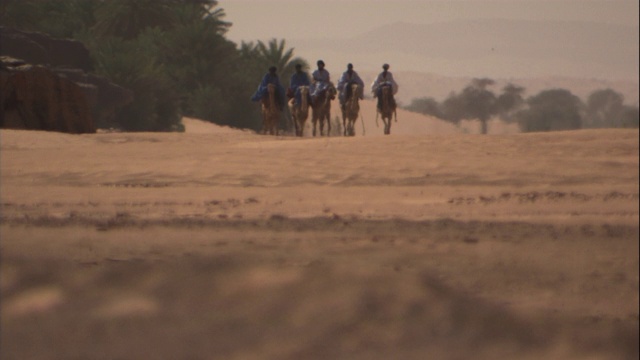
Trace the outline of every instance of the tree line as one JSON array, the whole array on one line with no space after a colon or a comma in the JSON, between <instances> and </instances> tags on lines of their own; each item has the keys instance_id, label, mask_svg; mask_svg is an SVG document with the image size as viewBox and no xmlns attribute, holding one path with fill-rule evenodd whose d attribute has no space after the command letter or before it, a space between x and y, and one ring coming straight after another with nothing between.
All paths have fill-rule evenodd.
<instances>
[{"instance_id":1,"label":"tree line","mask_svg":"<svg viewBox=\"0 0 640 360\"><path fill-rule=\"evenodd\" d=\"M96 124L100 128L115 128L127 131L181 131L181 116L200 118L222 125L259 130L261 126L259 107L249 99L268 66L275 65L282 79L287 79L293 74L295 63L302 63L305 70L309 68L308 62L294 56L293 49L288 49L284 40L273 39L265 43L261 41L237 44L224 37L233 23L225 21L225 13L216 0L5 0L0 5L0 23L22 30L46 33L53 37L79 40L89 49L96 74L106 77L113 82L134 92L134 101L122 109L116 116L116 124Z\"/></svg>"},{"instance_id":2,"label":"tree line","mask_svg":"<svg viewBox=\"0 0 640 360\"><path fill-rule=\"evenodd\" d=\"M430 97L416 98L404 109L440 118L458 125L461 120L480 120L482 134L487 134L487 124L490 119L497 118L510 123L517 123L523 132L532 132L579 129L584 128L639 128L639 115L638 106L625 105L623 95L611 89L603 89L592 92L585 102L566 89L548 89L528 98L524 98L525 88L514 84L507 84L500 94L496 94L488 88L496 82L488 78L475 78L459 92L452 92L442 103Z\"/></svg>"}]
</instances>

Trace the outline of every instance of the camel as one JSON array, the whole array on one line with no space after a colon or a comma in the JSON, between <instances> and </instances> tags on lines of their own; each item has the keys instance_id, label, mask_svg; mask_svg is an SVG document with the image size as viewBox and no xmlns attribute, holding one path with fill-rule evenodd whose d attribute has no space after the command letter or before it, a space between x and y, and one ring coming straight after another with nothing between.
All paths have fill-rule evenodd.
<instances>
[{"instance_id":1,"label":"camel","mask_svg":"<svg viewBox=\"0 0 640 360\"><path fill-rule=\"evenodd\" d=\"M278 135L278 123L280 116L280 110L276 104L276 88L274 84L268 84L267 87L268 94L268 98L264 98L262 101L263 129L263 134Z\"/></svg>"},{"instance_id":2,"label":"camel","mask_svg":"<svg viewBox=\"0 0 640 360\"><path fill-rule=\"evenodd\" d=\"M379 101L379 105L377 108L376 121L376 125L377 123L378 115L381 115L383 122L385 126L384 130L384 134L386 135L390 134L391 122L392 117L395 115L395 121L397 122L396 104L393 98L392 88L391 85L384 85L381 89L381 93Z\"/></svg>"},{"instance_id":3,"label":"camel","mask_svg":"<svg viewBox=\"0 0 640 360\"><path fill-rule=\"evenodd\" d=\"M300 104L294 105L295 98L290 101L289 106L296 132L296 136L302 137L306 121L308 117L309 113L309 104L308 102L309 86L301 86L298 88L300 91L301 99Z\"/></svg>"},{"instance_id":4,"label":"camel","mask_svg":"<svg viewBox=\"0 0 640 360\"><path fill-rule=\"evenodd\" d=\"M320 136L324 136L324 123L326 120L328 127L327 136L329 136L331 132L331 123L330 119L331 113L330 111L331 107L331 101L335 98L337 91L335 87L332 83L330 83L326 90L320 93L312 103L312 114L313 132L313 136L316 136L316 126L319 120L320 122Z\"/></svg>"},{"instance_id":5,"label":"camel","mask_svg":"<svg viewBox=\"0 0 640 360\"><path fill-rule=\"evenodd\" d=\"M355 136L355 123L358 117L359 111L360 110L359 103L359 96L360 86L356 83L349 83L345 89L346 92L345 97L345 102L341 108L342 112L343 123L344 131L344 136Z\"/></svg>"}]
</instances>

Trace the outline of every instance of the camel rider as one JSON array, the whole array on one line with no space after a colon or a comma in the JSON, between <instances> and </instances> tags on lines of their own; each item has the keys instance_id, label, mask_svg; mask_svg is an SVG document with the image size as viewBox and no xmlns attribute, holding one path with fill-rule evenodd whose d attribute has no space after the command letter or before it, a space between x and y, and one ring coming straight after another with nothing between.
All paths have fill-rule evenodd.
<instances>
[{"instance_id":1,"label":"camel rider","mask_svg":"<svg viewBox=\"0 0 640 360\"><path fill-rule=\"evenodd\" d=\"M338 82L337 88L340 93L339 98L341 105L344 105L346 98L347 93L351 91L350 84L355 83L359 85L359 92L357 95L359 99L363 99L363 95L364 83L357 73L353 70L353 66L350 62L347 66L347 70L343 73Z\"/></svg>"},{"instance_id":2,"label":"camel rider","mask_svg":"<svg viewBox=\"0 0 640 360\"><path fill-rule=\"evenodd\" d=\"M268 98L267 84L274 84L276 87L276 102L279 109L282 110L284 107L285 101L284 97L285 93L284 87L280 83L277 73L277 69L275 66L271 66L267 74L265 74L262 80L253 96L252 96L251 100L255 102L263 100Z\"/></svg>"},{"instance_id":3,"label":"camel rider","mask_svg":"<svg viewBox=\"0 0 640 360\"><path fill-rule=\"evenodd\" d=\"M317 60L317 69L312 74L313 81L310 87L310 95L313 101L314 99L329 87L330 78L330 74L325 68L325 63L321 60Z\"/></svg>"},{"instance_id":4,"label":"camel rider","mask_svg":"<svg viewBox=\"0 0 640 360\"><path fill-rule=\"evenodd\" d=\"M294 98L293 104L296 105L301 103L301 97L299 87L302 86L310 86L310 82L308 74L302 70L302 66L299 62L295 66L295 73L291 76L289 88L287 92L288 96Z\"/></svg>"},{"instance_id":5,"label":"camel rider","mask_svg":"<svg viewBox=\"0 0 640 360\"><path fill-rule=\"evenodd\" d=\"M383 85L390 85L392 88L392 94L395 95L398 90L398 85L395 81L391 72L388 71L389 67L389 64L383 64L383 72L380 73L372 84L372 92L374 97L378 97L378 108L381 108L381 97L382 89ZM392 107L394 110L396 106L395 101L392 96Z\"/></svg>"}]
</instances>

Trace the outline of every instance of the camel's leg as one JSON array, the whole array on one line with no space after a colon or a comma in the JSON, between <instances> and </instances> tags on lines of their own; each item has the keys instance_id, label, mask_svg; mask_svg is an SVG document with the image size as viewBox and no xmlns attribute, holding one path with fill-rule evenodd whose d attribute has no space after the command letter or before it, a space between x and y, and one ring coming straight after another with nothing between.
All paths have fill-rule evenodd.
<instances>
[{"instance_id":1,"label":"camel's leg","mask_svg":"<svg viewBox=\"0 0 640 360\"><path fill-rule=\"evenodd\" d=\"M317 119L315 115L314 115L312 119L313 130L312 133L315 138L316 135L316 131Z\"/></svg>"},{"instance_id":2,"label":"camel's leg","mask_svg":"<svg viewBox=\"0 0 640 360\"><path fill-rule=\"evenodd\" d=\"M297 121L296 135L299 137L301 137L303 136L303 132L304 124L301 120L300 122Z\"/></svg>"},{"instance_id":3,"label":"camel's leg","mask_svg":"<svg viewBox=\"0 0 640 360\"><path fill-rule=\"evenodd\" d=\"M295 124L296 132L296 136L300 136L300 121L297 120L299 119L293 118L293 123Z\"/></svg>"},{"instance_id":4,"label":"camel's leg","mask_svg":"<svg viewBox=\"0 0 640 360\"><path fill-rule=\"evenodd\" d=\"M296 135L300 137L303 137L304 127L305 124L301 117L301 114L298 113L298 115L296 119Z\"/></svg>"},{"instance_id":5,"label":"camel's leg","mask_svg":"<svg viewBox=\"0 0 640 360\"><path fill-rule=\"evenodd\" d=\"M294 127L295 134L298 135L299 127L298 121L296 117L296 111L294 108L290 108L290 111Z\"/></svg>"},{"instance_id":6,"label":"camel's leg","mask_svg":"<svg viewBox=\"0 0 640 360\"><path fill-rule=\"evenodd\" d=\"M346 124L345 131L347 136L351 136L351 134L353 131L353 123L351 120L351 114L349 114L349 118L347 120L347 126Z\"/></svg>"},{"instance_id":7,"label":"camel's leg","mask_svg":"<svg viewBox=\"0 0 640 360\"><path fill-rule=\"evenodd\" d=\"M347 116L345 112L344 106L343 105L342 111L343 129L343 136L347 136L348 132L347 131L347 120L348 122Z\"/></svg>"},{"instance_id":8,"label":"camel's leg","mask_svg":"<svg viewBox=\"0 0 640 360\"><path fill-rule=\"evenodd\" d=\"M274 135L278 136L279 128L277 118L278 120L277 114L274 114L274 118L272 120L272 127Z\"/></svg>"},{"instance_id":9,"label":"camel's leg","mask_svg":"<svg viewBox=\"0 0 640 360\"><path fill-rule=\"evenodd\" d=\"M275 114L272 114L271 121L270 131L271 135L277 135L278 133L277 120L276 122L277 117L277 113L273 113Z\"/></svg>"},{"instance_id":10,"label":"camel's leg","mask_svg":"<svg viewBox=\"0 0 640 360\"><path fill-rule=\"evenodd\" d=\"M330 109L327 109L327 111L325 117L325 118L327 122L327 136L330 136L331 134L331 124L330 113Z\"/></svg>"},{"instance_id":11,"label":"camel's leg","mask_svg":"<svg viewBox=\"0 0 640 360\"><path fill-rule=\"evenodd\" d=\"M265 135L267 134L268 122L267 116L265 112L263 112L263 121L262 134Z\"/></svg>"},{"instance_id":12,"label":"camel's leg","mask_svg":"<svg viewBox=\"0 0 640 360\"><path fill-rule=\"evenodd\" d=\"M321 111L318 117L319 127L319 132L320 136L324 136L324 113L321 109Z\"/></svg>"},{"instance_id":13,"label":"camel's leg","mask_svg":"<svg viewBox=\"0 0 640 360\"><path fill-rule=\"evenodd\" d=\"M308 115L307 113L307 117L301 118L300 122L299 123L299 136L302 137L304 136L304 131Z\"/></svg>"}]
</instances>

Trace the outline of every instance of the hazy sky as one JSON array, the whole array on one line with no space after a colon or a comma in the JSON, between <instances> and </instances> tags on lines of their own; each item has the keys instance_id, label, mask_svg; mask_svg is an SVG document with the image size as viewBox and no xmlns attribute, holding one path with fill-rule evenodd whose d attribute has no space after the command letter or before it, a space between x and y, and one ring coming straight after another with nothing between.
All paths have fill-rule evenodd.
<instances>
[{"instance_id":1,"label":"hazy sky","mask_svg":"<svg viewBox=\"0 0 640 360\"><path fill-rule=\"evenodd\" d=\"M227 36L234 41L279 38L309 38L350 37L383 25L396 22L427 23L448 21L456 19L495 18L533 20L569 20L592 21L638 25L638 0L445 0L329 0L325 1L309 0L220 0L219 5L227 14L226 19L234 24Z\"/></svg>"},{"instance_id":2,"label":"hazy sky","mask_svg":"<svg viewBox=\"0 0 640 360\"><path fill-rule=\"evenodd\" d=\"M325 0L219 0L219 7L225 10L226 20L233 23L226 37L235 42L277 39L287 39L287 47L295 47L295 56L301 56L312 63L321 58L325 60L328 69L341 70L347 62L357 63L356 67L362 70L377 70L382 62L391 62L395 69L430 72L446 75L479 76L529 76L555 75L628 78L637 81L637 56L626 54L637 52L638 43L637 35L622 39L619 46L631 49L623 55L629 59L621 70L620 62L608 65L602 63L580 64L559 61L557 74L546 74L552 70L552 65L539 63L532 59L517 66L512 59L498 54L483 59L465 61L455 58L437 58L439 54L428 57L408 51L394 52L383 49L358 53L325 43L321 45L313 39L332 40L341 40L353 38L386 25L395 23L430 24L470 19L494 19L546 21L571 21L594 22L638 27L639 0L421 0ZM606 58L609 51L603 47L600 56ZM448 41L447 34L442 34L442 43ZM585 34L585 41L588 45L591 34Z\"/></svg>"}]
</instances>

